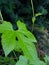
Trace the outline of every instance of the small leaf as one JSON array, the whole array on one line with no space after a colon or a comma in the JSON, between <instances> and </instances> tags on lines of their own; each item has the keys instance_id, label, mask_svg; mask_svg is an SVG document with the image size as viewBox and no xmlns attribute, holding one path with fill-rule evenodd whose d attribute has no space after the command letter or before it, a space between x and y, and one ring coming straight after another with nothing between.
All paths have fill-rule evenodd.
<instances>
[{"instance_id":1,"label":"small leaf","mask_svg":"<svg viewBox=\"0 0 49 65\"><path fill-rule=\"evenodd\" d=\"M41 16L43 14L41 13L37 13L36 12L35 17Z\"/></svg>"}]
</instances>

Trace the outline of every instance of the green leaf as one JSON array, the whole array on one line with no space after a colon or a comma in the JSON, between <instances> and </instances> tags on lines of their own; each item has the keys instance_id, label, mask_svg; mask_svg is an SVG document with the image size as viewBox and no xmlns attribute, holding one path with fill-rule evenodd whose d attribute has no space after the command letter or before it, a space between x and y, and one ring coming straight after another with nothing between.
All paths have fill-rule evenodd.
<instances>
[{"instance_id":1,"label":"green leaf","mask_svg":"<svg viewBox=\"0 0 49 65\"><path fill-rule=\"evenodd\" d=\"M18 41L16 41L16 44L14 50L17 51L21 52L21 49L18 43Z\"/></svg>"},{"instance_id":2,"label":"green leaf","mask_svg":"<svg viewBox=\"0 0 49 65\"><path fill-rule=\"evenodd\" d=\"M29 31L27 29L24 23L22 23L19 21L17 22L18 30L20 33L21 33L33 42L37 42L37 41L34 35ZM20 23L20 27L19 25Z\"/></svg>"},{"instance_id":3,"label":"green leaf","mask_svg":"<svg viewBox=\"0 0 49 65\"><path fill-rule=\"evenodd\" d=\"M20 25L20 27L17 32L17 37L19 41L19 44L24 54L27 58L28 60L29 58L29 62L30 61L32 65L43 65L41 64L46 65L45 63L39 60L36 49L34 43L35 40L37 39L34 39L33 33L32 35L31 32L30 32L26 29L24 30ZM33 39L34 41L32 41ZM20 21L19 20L19 22L20 22ZM18 25L18 22L17 23ZM22 29L23 29L23 30L22 31ZM39 62L38 63L38 61L39 61Z\"/></svg>"},{"instance_id":4,"label":"green leaf","mask_svg":"<svg viewBox=\"0 0 49 65\"><path fill-rule=\"evenodd\" d=\"M27 29L25 24L23 23L19 20L18 19L17 24L18 28L24 30L26 30Z\"/></svg>"},{"instance_id":5,"label":"green leaf","mask_svg":"<svg viewBox=\"0 0 49 65\"><path fill-rule=\"evenodd\" d=\"M20 45L22 50L24 54L27 58L28 59L30 59L28 60L32 63L30 64L37 65L43 65L41 64L46 65L43 61L43 63L39 60L36 49L34 43L30 42L27 38L27 41L25 37L23 36L25 35L20 34L20 32L18 32L17 35L19 41L19 45ZM38 61L40 62L37 62Z\"/></svg>"},{"instance_id":6,"label":"green leaf","mask_svg":"<svg viewBox=\"0 0 49 65\"><path fill-rule=\"evenodd\" d=\"M36 22L36 17L43 15L42 13L36 13L34 17L32 17L32 22L34 25L35 20Z\"/></svg>"},{"instance_id":7,"label":"green leaf","mask_svg":"<svg viewBox=\"0 0 49 65\"><path fill-rule=\"evenodd\" d=\"M3 21L3 22L4 23L0 24L0 33L4 33L4 32L9 30L13 30L12 26L10 22Z\"/></svg>"},{"instance_id":8,"label":"green leaf","mask_svg":"<svg viewBox=\"0 0 49 65\"><path fill-rule=\"evenodd\" d=\"M2 34L2 46L5 53L5 57L6 56L15 48L16 44L16 38L14 34L14 32L8 31L6 31L6 32Z\"/></svg>"},{"instance_id":9,"label":"green leaf","mask_svg":"<svg viewBox=\"0 0 49 65\"><path fill-rule=\"evenodd\" d=\"M25 56L20 56L19 58L19 62L18 60L17 63L14 65L27 65L28 63L28 61Z\"/></svg>"},{"instance_id":10,"label":"green leaf","mask_svg":"<svg viewBox=\"0 0 49 65\"><path fill-rule=\"evenodd\" d=\"M43 8L42 7L42 12L40 12L44 15L46 15L48 13L47 9Z\"/></svg>"},{"instance_id":11,"label":"green leaf","mask_svg":"<svg viewBox=\"0 0 49 65\"><path fill-rule=\"evenodd\" d=\"M44 58L45 61L48 65L49 63L49 56L46 55Z\"/></svg>"},{"instance_id":12,"label":"green leaf","mask_svg":"<svg viewBox=\"0 0 49 65\"><path fill-rule=\"evenodd\" d=\"M0 26L0 33L2 33L2 37L0 38L2 38L1 43L2 41L2 46L6 57L11 51L15 50L16 47L17 52L19 47L17 41L16 40L16 36L15 31L14 31L10 22L3 21L2 25L1 23Z\"/></svg>"},{"instance_id":13,"label":"green leaf","mask_svg":"<svg viewBox=\"0 0 49 65\"><path fill-rule=\"evenodd\" d=\"M41 16L43 14L41 13L37 13L36 12L35 17Z\"/></svg>"}]
</instances>

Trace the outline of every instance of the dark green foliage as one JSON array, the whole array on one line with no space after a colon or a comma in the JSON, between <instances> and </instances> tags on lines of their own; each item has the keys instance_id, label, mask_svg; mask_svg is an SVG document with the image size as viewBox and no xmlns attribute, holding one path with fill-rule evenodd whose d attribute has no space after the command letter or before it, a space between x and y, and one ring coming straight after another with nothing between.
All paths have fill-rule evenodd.
<instances>
[{"instance_id":1,"label":"dark green foliage","mask_svg":"<svg viewBox=\"0 0 49 65\"><path fill-rule=\"evenodd\" d=\"M39 1L36 0L36 3L35 0L33 0L35 5L34 4L35 12L42 12L44 10L45 11L43 16L41 16L38 18L37 19L37 24L38 24L42 27L43 25L43 27L48 29L49 27L49 26L47 26L48 25L49 17L49 0L37 0ZM46 26L45 25L46 23Z\"/></svg>"},{"instance_id":2,"label":"dark green foliage","mask_svg":"<svg viewBox=\"0 0 49 65\"><path fill-rule=\"evenodd\" d=\"M1 9L4 20L11 21L15 27L15 23L18 18L22 20L29 21L25 23L28 23L30 21L31 21L32 14L31 9L30 2L27 0L28 1L24 0L26 1L20 0L9 0L3 1L5 0L0 0L0 9Z\"/></svg>"},{"instance_id":3,"label":"dark green foliage","mask_svg":"<svg viewBox=\"0 0 49 65\"><path fill-rule=\"evenodd\" d=\"M4 20L11 21L14 26L14 29L16 29L16 27L15 22L19 19L23 21L24 20L28 26L28 28L31 23L32 13L31 4L30 0L24 0L26 1L22 0L7 0L3 1L5 0L0 0L0 9L2 12L2 13ZM39 17L36 22L37 22L37 25L44 26L42 27L46 27L47 26L47 28L48 30L49 25L48 27L47 25L49 24L48 22L49 20L49 12L48 14L49 10L49 0L33 0L34 5L35 13L38 12L42 12L44 10L45 11L44 15ZM45 26L45 24L46 22L46 26ZM39 19L39 20L38 21L38 19ZM48 21L47 22L47 20L48 20ZM14 22L13 23L13 21L14 21ZM39 21L41 22L38 22Z\"/></svg>"},{"instance_id":4,"label":"dark green foliage","mask_svg":"<svg viewBox=\"0 0 49 65\"><path fill-rule=\"evenodd\" d=\"M0 65L15 65L16 62L11 58L7 57L4 57L0 56Z\"/></svg>"}]
</instances>

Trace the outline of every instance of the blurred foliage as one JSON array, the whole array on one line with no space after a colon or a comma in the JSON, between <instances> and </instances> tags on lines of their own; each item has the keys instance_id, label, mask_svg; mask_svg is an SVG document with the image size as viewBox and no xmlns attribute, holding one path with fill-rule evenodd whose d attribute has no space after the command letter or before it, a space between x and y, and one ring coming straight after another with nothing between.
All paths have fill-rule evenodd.
<instances>
[{"instance_id":1,"label":"blurred foliage","mask_svg":"<svg viewBox=\"0 0 49 65\"><path fill-rule=\"evenodd\" d=\"M2 13L4 20L8 20L8 21L11 21L13 24L15 26L14 29L17 27L15 25L16 20L20 19L25 21L27 25L30 25L31 24L31 18L32 18L32 9L31 9L31 3L30 0L5 0L5 1L4 0L0 0L0 9L2 11ZM44 15L39 17L39 18L38 17L36 23L39 24L42 27L43 26L43 27L46 27L48 29L49 26L47 26L49 24L48 20L49 21L49 14L48 13L49 12L49 0L42 0L40 1L40 0L33 0L33 3L34 3L34 9L35 9L35 13L37 13L37 12L44 12ZM14 21L14 22L13 21ZM46 25L45 25L46 24ZM47 26L47 27L46 26Z\"/></svg>"},{"instance_id":2,"label":"blurred foliage","mask_svg":"<svg viewBox=\"0 0 49 65\"><path fill-rule=\"evenodd\" d=\"M16 62L11 58L7 57L4 57L0 56L0 65L15 65Z\"/></svg>"}]
</instances>

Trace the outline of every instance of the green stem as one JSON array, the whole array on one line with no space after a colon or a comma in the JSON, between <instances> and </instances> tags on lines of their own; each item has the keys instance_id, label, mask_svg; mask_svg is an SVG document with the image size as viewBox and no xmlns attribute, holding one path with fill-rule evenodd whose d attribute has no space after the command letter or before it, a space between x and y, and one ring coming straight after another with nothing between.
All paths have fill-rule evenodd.
<instances>
[{"instance_id":1,"label":"green stem","mask_svg":"<svg viewBox=\"0 0 49 65\"><path fill-rule=\"evenodd\" d=\"M14 51L13 52L14 55L16 59L17 61L18 59Z\"/></svg>"},{"instance_id":2,"label":"green stem","mask_svg":"<svg viewBox=\"0 0 49 65\"><path fill-rule=\"evenodd\" d=\"M31 0L32 9L33 15L34 18L34 8L33 1Z\"/></svg>"},{"instance_id":3,"label":"green stem","mask_svg":"<svg viewBox=\"0 0 49 65\"><path fill-rule=\"evenodd\" d=\"M33 17L35 16L34 12L34 8L33 1L31 0L32 9ZM34 21L32 27L32 33L33 31L34 25Z\"/></svg>"},{"instance_id":4,"label":"green stem","mask_svg":"<svg viewBox=\"0 0 49 65\"><path fill-rule=\"evenodd\" d=\"M0 18L1 24L3 22L3 18L0 10Z\"/></svg>"}]
</instances>

